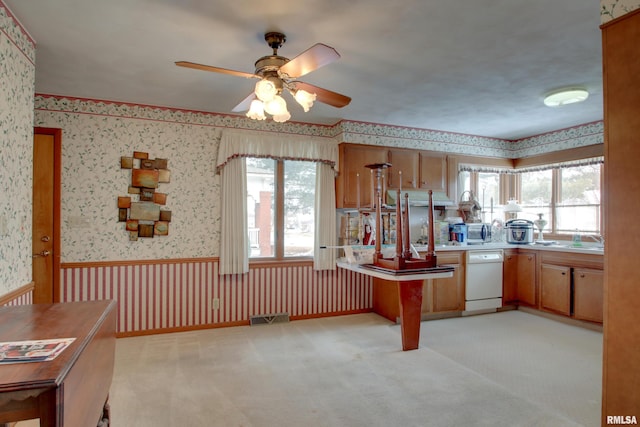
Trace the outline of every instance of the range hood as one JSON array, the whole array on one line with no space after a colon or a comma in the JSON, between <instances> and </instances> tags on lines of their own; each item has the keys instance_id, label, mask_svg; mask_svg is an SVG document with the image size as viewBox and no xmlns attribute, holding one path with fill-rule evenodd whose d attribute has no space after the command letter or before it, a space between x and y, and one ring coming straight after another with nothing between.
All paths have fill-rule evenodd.
<instances>
[{"instance_id":1,"label":"range hood","mask_svg":"<svg viewBox=\"0 0 640 427\"><path fill-rule=\"evenodd\" d=\"M429 195L427 190L417 190L402 190L400 196L403 201L406 193L408 195L410 206L429 206ZM455 204L447 196L444 192L437 192L433 191L432 198L434 207L443 206L441 207L452 206ZM386 203L389 206L396 206L397 190L387 190Z\"/></svg>"}]
</instances>

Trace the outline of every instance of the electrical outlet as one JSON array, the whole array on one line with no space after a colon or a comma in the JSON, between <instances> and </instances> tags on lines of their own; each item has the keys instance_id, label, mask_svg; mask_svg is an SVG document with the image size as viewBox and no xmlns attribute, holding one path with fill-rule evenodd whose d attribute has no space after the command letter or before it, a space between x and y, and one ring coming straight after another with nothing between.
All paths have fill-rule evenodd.
<instances>
[{"instance_id":1,"label":"electrical outlet","mask_svg":"<svg viewBox=\"0 0 640 427\"><path fill-rule=\"evenodd\" d=\"M220 305L220 301L219 298L214 298L212 301L212 307L214 310L218 310Z\"/></svg>"}]
</instances>

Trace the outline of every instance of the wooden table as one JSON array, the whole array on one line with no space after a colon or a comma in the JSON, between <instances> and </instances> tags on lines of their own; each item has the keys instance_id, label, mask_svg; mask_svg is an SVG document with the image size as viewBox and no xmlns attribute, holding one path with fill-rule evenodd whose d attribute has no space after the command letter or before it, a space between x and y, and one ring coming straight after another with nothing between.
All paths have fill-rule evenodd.
<instances>
[{"instance_id":1,"label":"wooden table","mask_svg":"<svg viewBox=\"0 0 640 427\"><path fill-rule=\"evenodd\" d=\"M116 305L112 300L0 307L0 342L75 337L75 341L54 359L50 361L9 364L0 364L0 427L12 422L29 419L40 418L40 426L90 427L97 426L99 421L108 416L107 400L113 374L115 349Z\"/></svg>"},{"instance_id":2,"label":"wooden table","mask_svg":"<svg viewBox=\"0 0 640 427\"><path fill-rule=\"evenodd\" d=\"M394 275L365 268L357 264L351 264L343 262L338 262L336 266L346 269L378 278L393 282L398 288L400 321L401 325L402 345L404 351L417 349L419 344L423 283L425 279L429 279L448 278L453 276L453 267L450 271Z\"/></svg>"}]
</instances>

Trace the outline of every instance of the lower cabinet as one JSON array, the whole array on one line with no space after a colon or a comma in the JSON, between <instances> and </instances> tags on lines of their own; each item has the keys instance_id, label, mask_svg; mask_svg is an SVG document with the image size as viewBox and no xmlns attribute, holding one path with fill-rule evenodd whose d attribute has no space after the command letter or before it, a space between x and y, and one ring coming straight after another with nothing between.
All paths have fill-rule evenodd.
<instances>
[{"instance_id":1,"label":"lower cabinet","mask_svg":"<svg viewBox=\"0 0 640 427\"><path fill-rule=\"evenodd\" d=\"M422 314L427 315L450 312L463 311L465 302L464 289L465 278L464 273L464 251L448 251L437 253L438 265L450 265L454 267L453 276L450 278L425 280L423 285ZM373 293L372 304L374 312L395 322L399 316L399 302L397 284L394 282L373 278Z\"/></svg>"},{"instance_id":2,"label":"lower cabinet","mask_svg":"<svg viewBox=\"0 0 640 427\"><path fill-rule=\"evenodd\" d=\"M604 277L603 271L594 269L584 268L575 268L573 271L574 286L573 291L573 316L577 319L603 323L603 299Z\"/></svg>"},{"instance_id":3,"label":"lower cabinet","mask_svg":"<svg viewBox=\"0 0 640 427\"><path fill-rule=\"evenodd\" d=\"M556 312L568 316L571 314L571 267L552 265L542 263L541 266L541 308L547 310Z\"/></svg>"},{"instance_id":4,"label":"lower cabinet","mask_svg":"<svg viewBox=\"0 0 640 427\"><path fill-rule=\"evenodd\" d=\"M536 276L536 253L532 251L522 251L517 248L512 250L505 250L504 256L503 273L503 305L508 305L514 303L523 304L534 307L537 307Z\"/></svg>"},{"instance_id":5,"label":"lower cabinet","mask_svg":"<svg viewBox=\"0 0 640 427\"><path fill-rule=\"evenodd\" d=\"M541 309L547 311L581 320L599 323L603 322L603 304L604 279L603 269L590 267L602 267L602 259L596 260L592 257L575 255L558 255L552 259L550 255L544 254L540 269Z\"/></svg>"},{"instance_id":6,"label":"lower cabinet","mask_svg":"<svg viewBox=\"0 0 640 427\"><path fill-rule=\"evenodd\" d=\"M442 252L438 254L438 265L450 265L454 267L453 276L449 278L426 280L423 289L423 295L422 314L428 314L455 311L463 311L465 304L464 286L465 282L464 269L463 261L465 253L456 251L454 252Z\"/></svg>"}]
</instances>

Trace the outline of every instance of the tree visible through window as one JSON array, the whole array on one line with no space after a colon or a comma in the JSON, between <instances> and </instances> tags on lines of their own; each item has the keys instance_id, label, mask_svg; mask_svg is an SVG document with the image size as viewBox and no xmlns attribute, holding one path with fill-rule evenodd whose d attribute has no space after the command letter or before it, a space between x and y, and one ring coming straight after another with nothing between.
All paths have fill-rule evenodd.
<instances>
[{"instance_id":1,"label":"tree visible through window","mask_svg":"<svg viewBox=\"0 0 640 427\"><path fill-rule=\"evenodd\" d=\"M250 257L259 258L312 257L314 245L314 215L316 162L302 161L278 160L263 158L247 158L247 193L248 232L251 251Z\"/></svg>"}]
</instances>

